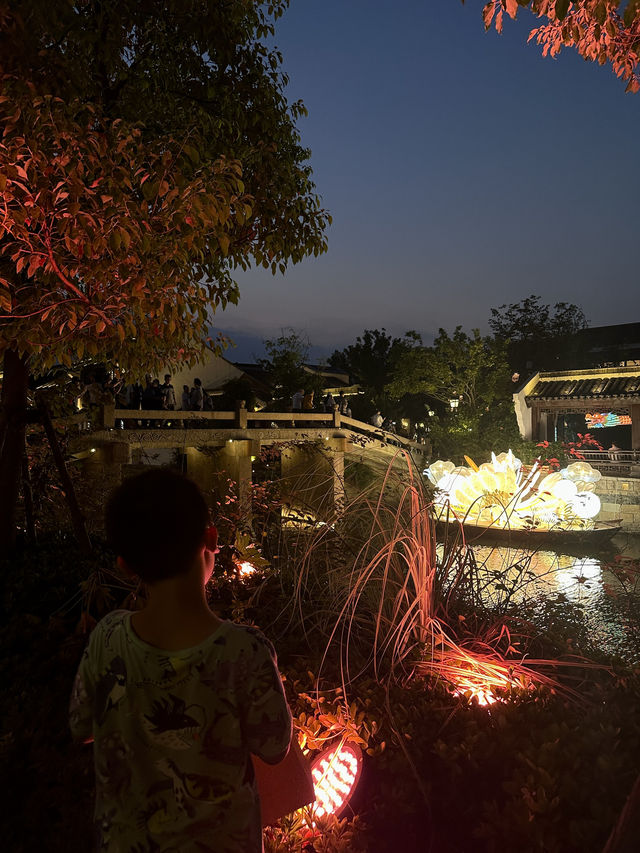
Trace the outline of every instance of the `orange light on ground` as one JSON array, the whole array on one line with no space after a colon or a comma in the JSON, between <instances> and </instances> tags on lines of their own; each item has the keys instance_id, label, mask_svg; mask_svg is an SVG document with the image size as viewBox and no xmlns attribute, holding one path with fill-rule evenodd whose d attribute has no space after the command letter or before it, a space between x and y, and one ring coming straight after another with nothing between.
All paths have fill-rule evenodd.
<instances>
[{"instance_id":1,"label":"orange light on ground","mask_svg":"<svg viewBox=\"0 0 640 853\"><path fill-rule=\"evenodd\" d=\"M470 678L466 684L464 679L457 680L457 689L454 690L454 695L458 696L467 694L476 699L479 705L483 706L487 706L496 702L497 698L493 693L489 687L483 687Z\"/></svg>"},{"instance_id":2,"label":"orange light on ground","mask_svg":"<svg viewBox=\"0 0 640 853\"><path fill-rule=\"evenodd\" d=\"M311 770L316 797L315 803L312 807L313 817L320 818L328 814L338 815L346 806L354 791L361 772L362 762L362 752L356 744L343 744L337 748L330 748L324 751L314 759Z\"/></svg>"},{"instance_id":3,"label":"orange light on ground","mask_svg":"<svg viewBox=\"0 0 640 853\"><path fill-rule=\"evenodd\" d=\"M256 567L251 563L247 561L242 562L238 563L238 572L241 577L246 577L252 574L256 571Z\"/></svg>"},{"instance_id":4,"label":"orange light on ground","mask_svg":"<svg viewBox=\"0 0 640 853\"><path fill-rule=\"evenodd\" d=\"M514 689L530 691L537 686L545 684L553 687L555 683L552 679L525 666L523 662L511 659L502 659L495 650L479 651L466 649L447 638L446 648L436 648L432 657L420 661L416 666L417 671L442 679L447 683L453 695L475 698L480 706L490 706L501 699L500 692Z\"/></svg>"}]
</instances>

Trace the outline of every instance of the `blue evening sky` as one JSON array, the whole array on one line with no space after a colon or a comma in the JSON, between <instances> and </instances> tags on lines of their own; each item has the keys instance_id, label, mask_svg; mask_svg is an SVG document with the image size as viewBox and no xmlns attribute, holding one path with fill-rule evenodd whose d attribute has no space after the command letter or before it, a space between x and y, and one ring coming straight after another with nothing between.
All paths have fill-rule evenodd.
<instances>
[{"instance_id":1,"label":"blue evening sky","mask_svg":"<svg viewBox=\"0 0 640 853\"><path fill-rule=\"evenodd\" d=\"M278 24L276 43L284 55L284 70L290 75L289 100L303 99L310 115L299 123L304 145L310 148L316 187L333 218L327 254L290 268L282 277L258 269L239 276L241 303L216 317L217 324L238 342L227 357L241 361L262 354L261 340L289 326L308 335L317 358L353 342L364 329L384 327L395 335L414 328L429 342L440 327L488 330L489 309L538 293L546 303L573 302L582 307L591 325L640 321L638 210L640 187L637 146L640 135L640 95L628 95L609 68L585 62L573 51L565 50L558 59L544 59L538 46L525 40L536 19L522 12L517 23L506 20L504 34L484 33L479 0L358 0L292 0L290 9Z\"/></svg>"}]
</instances>

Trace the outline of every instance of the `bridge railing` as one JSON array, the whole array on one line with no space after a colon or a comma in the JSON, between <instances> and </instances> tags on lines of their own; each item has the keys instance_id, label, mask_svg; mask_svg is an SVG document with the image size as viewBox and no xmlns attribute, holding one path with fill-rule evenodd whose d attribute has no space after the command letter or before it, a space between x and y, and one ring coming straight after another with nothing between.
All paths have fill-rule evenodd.
<instances>
[{"instance_id":1,"label":"bridge railing","mask_svg":"<svg viewBox=\"0 0 640 853\"><path fill-rule=\"evenodd\" d=\"M117 409L114 405L104 404L100 416L100 425L106 429L133 430L164 428L170 425L174 428L185 429L192 427L219 429L263 430L271 428L290 429L343 429L399 447L424 451L426 446L408 438L343 415L336 411L330 413L314 412L283 412L249 411L245 408L239 408L234 411L182 411Z\"/></svg>"}]
</instances>

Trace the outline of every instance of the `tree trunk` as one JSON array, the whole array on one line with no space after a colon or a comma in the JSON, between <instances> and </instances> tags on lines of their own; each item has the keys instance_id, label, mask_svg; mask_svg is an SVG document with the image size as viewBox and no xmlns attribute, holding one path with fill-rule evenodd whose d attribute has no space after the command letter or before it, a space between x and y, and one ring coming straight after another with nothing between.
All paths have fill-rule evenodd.
<instances>
[{"instance_id":1,"label":"tree trunk","mask_svg":"<svg viewBox=\"0 0 640 853\"><path fill-rule=\"evenodd\" d=\"M638 849L638 839L640 832L640 777L638 777L603 851L603 853L635 853Z\"/></svg>"},{"instance_id":2,"label":"tree trunk","mask_svg":"<svg viewBox=\"0 0 640 853\"><path fill-rule=\"evenodd\" d=\"M19 356L14 349L6 349L4 355L4 372L0 405L0 556L5 556L14 548L16 537L16 512L20 483L22 459L25 443L25 425L27 405L28 371L26 358Z\"/></svg>"},{"instance_id":3,"label":"tree trunk","mask_svg":"<svg viewBox=\"0 0 640 853\"><path fill-rule=\"evenodd\" d=\"M89 557L92 553L92 545L86 529L84 517L79 506L74 488L66 466L65 460L56 436L47 405L43 400L39 399L37 403L39 413L58 471L61 484L70 513L74 534L82 552Z\"/></svg>"},{"instance_id":4,"label":"tree trunk","mask_svg":"<svg viewBox=\"0 0 640 853\"><path fill-rule=\"evenodd\" d=\"M22 459L22 489L25 517L27 540L30 544L34 544L37 540L33 499L30 475L28 455L25 448Z\"/></svg>"}]
</instances>

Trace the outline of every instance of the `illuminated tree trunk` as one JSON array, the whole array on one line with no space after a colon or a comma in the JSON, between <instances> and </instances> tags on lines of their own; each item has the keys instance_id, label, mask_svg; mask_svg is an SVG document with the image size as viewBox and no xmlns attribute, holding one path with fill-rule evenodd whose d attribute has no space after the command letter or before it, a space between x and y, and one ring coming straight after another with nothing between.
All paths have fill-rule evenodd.
<instances>
[{"instance_id":1,"label":"illuminated tree trunk","mask_svg":"<svg viewBox=\"0 0 640 853\"><path fill-rule=\"evenodd\" d=\"M28 372L26 360L18 355L15 350L7 349L4 355L4 371L0 404L1 421L0 426L0 555L7 555L16 543L16 512L25 442L25 428L27 404Z\"/></svg>"}]
</instances>

